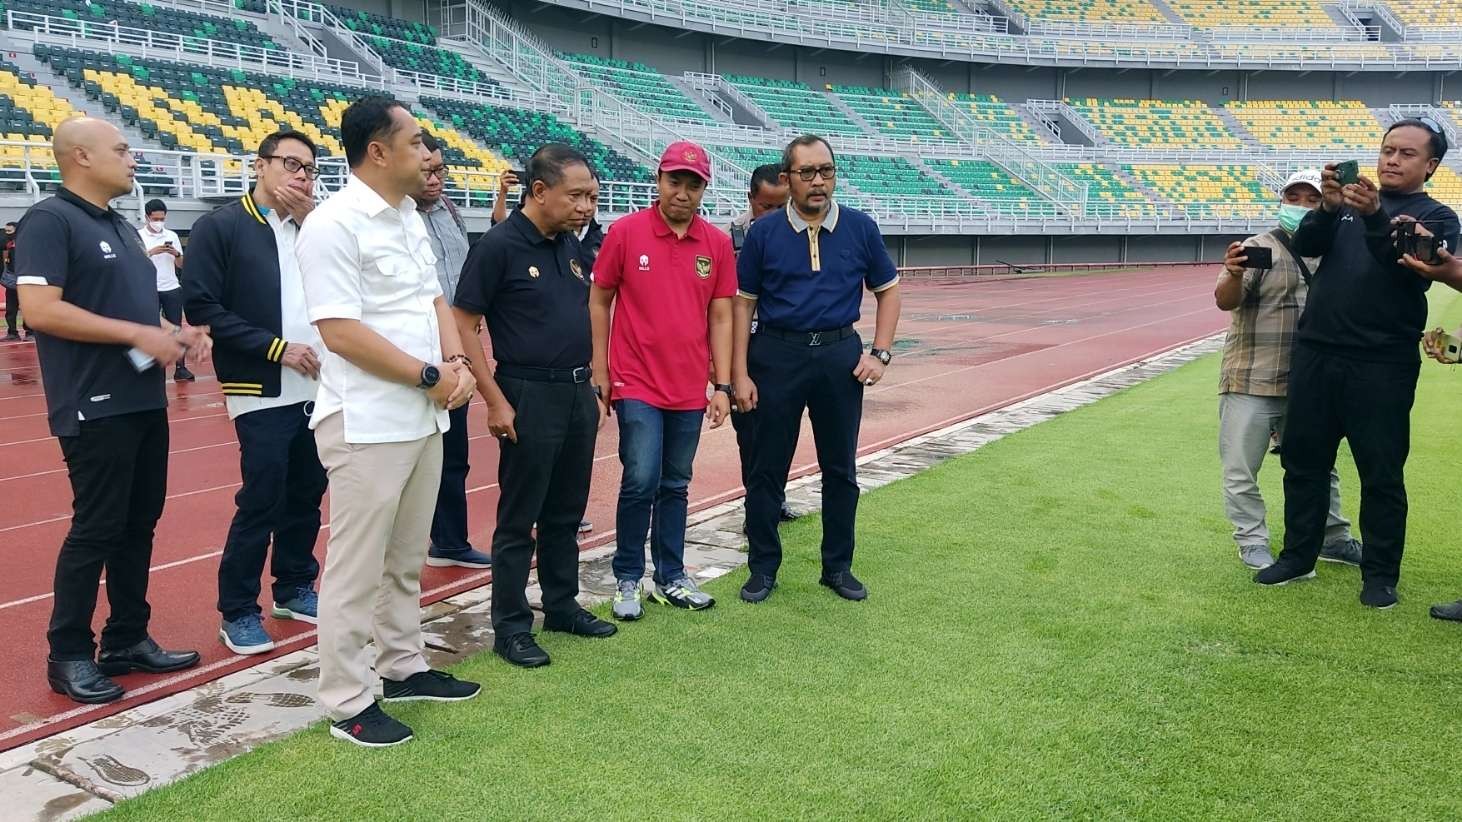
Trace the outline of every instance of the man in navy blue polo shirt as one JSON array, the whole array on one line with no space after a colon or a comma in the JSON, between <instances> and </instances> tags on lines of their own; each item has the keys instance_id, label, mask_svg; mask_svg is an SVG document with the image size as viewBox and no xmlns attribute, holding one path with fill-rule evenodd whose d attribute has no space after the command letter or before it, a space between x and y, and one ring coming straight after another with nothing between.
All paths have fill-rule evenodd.
<instances>
[{"instance_id":1,"label":"man in navy blue polo shirt","mask_svg":"<svg viewBox=\"0 0 1462 822\"><path fill-rule=\"evenodd\" d=\"M868 215L833 201L837 165L831 146L821 136L803 135L790 142L783 153L782 176L791 191L784 217L768 216L752 224L738 259L739 298L735 307L733 372L736 401L741 411L757 410L759 421L746 504L750 575L741 592L742 600L760 603L772 593L782 554L777 524L805 407L810 417L822 479L822 584L849 600L865 600L867 589L851 574L858 489L855 462L864 388L878 383L888 365L900 308L897 271L887 252L877 224ZM864 287L876 294L877 308L874 346L867 352L852 325L858 320ZM750 328L753 311L759 314L759 332L753 337Z\"/></svg>"}]
</instances>

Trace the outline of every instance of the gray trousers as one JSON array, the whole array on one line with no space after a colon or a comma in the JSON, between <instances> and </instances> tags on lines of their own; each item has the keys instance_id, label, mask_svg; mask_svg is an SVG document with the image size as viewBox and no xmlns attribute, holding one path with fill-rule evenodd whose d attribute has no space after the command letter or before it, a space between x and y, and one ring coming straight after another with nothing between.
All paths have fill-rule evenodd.
<instances>
[{"instance_id":1,"label":"gray trousers","mask_svg":"<svg viewBox=\"0 0 1462 822\"><path fill-rule=\"evenodd\" d=\"M1269 533L1266 522L1266 507L1256 479L1270 445L1271 432L1282 442L1284 432L1286 398L1227 393L1220 395L1219 414L1219 450L1223 473L1223 485L1226 513L1235 529L1233 535L1237 545L1269 545ZM1332 469L1330 476L1330 498L1324 545L1351 539L1350 522L1342 515L1338 473Z\"/></svg>"}]
</instances>

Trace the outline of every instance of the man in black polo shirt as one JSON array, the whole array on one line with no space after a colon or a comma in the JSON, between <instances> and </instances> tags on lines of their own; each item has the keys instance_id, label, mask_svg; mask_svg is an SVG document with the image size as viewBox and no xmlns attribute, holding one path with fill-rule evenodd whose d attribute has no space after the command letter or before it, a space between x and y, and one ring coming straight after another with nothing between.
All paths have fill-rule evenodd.
<instances>
[{"instance_id":1,"label":"man in black polo shirt","mask_svg":"<svg viewBox=\"0 0 1462 822\"><path fill-rule=\"evenodd\" d=\"M458 326L465 345L477 340L477 350L467 352L486 403L489 430L500 442L498 511L492 546L494 650L511 664L538 668L551 660L530 634L533 618L525 593L537 524L538 577L543 594L544 629L584 636L607 637L617 629L578 606L577 532L587 503L597 431L608 411L589 383L592 348L588 302L590 269L584 266L575 234L592 216L593 177L584 155L561 143L539 148L525 167L525 202L475 243L464 265L454 303ZM478 322L485 316L498 368L490 372L477 335Z\"/></svg>"},{"instance_id":2,"label":"man in black polo shirt","mask_svg":"<svg viewBox=\"0 0 1462 822\"><path fill-rule=\"evenodd\" d=\"M1425 194L1424 187L1447 151L1447 140L1434 120L1399 120L1385 134L1376 169L1379 184L1366 177L1342 186L1334 164L1322 172L1322 205L1305 217L1292 238L1295 251L1305 257L1325 257L1314 275L1292 355L1286 416L1292 422L1283 439L1286 545L1276 564L1258 572L1254 581L1271 587L1313 577L1327 518L1330 475L1342 437L1348 441L1361 482L1360 525L1363 539L1361 604L1383 609L1395 606L1408 509L1404 470L1409 451L1409 421L1420 365L1418 349L1427 314L1426 295L1432 280L1403 266L1393 244L1393 218L1412 217L1455 249L1460 228L1455 212Z\"/></svg>"},{"instance_id":3,"label":"man in black polo shirt","mask_svg":"<svg viewBox=\"0 0 1462 822\"><path fill-rule=\"evenodd\" d=\"M783 556L777 525L805 408L809 412L822 479L822 583L847 600L865 600L868 590L851 572L857 502L856 453L865 387L877 384L888 365L900 308L897 273L876 223L868 215L834 202L836 161L830 145L821 137L805 135L790 141L783 154L782 175L789 185L791 198L782 215L769 215L753 223L738 257L739 298L736 302L733 367L736 401L742 411L756 410L758 421L746 507L750 575L740 593L742 600L759 603L771 595ZM878 305L872 350L865 352L853 325L858 320L864 288L874 293ZM761 325L756 335L749 333L754 311Z\"/></svg>"},{"instance_id":4,"label":"man in black polo shirt","mask_svg":"<svg viewBox=\"0 0 1462 822\"><path fill-rule=\"evenodd\" d=\"M82 703L101 703L121 698L123 689L107 677L134 671L164 673L196 665L198 653L164 651L147 635L150 610L146 596L155 525L164 506L169 442L164 369L182 361L185 354L206 357L211 344L205 327L180 328L161 322L154 270L135 228L107 204L132 190L136 161L119 129L98 119L78 118L60 124L52 146L64 185L56 195L31 208L17 231L16 273L27 324L36 331L50 429L60 442L74 496L72 522L57 559L47 676L52 689ZM110 609L97 661L91 624L100 577L105 568Z\"/></svg>"}]
</instances>

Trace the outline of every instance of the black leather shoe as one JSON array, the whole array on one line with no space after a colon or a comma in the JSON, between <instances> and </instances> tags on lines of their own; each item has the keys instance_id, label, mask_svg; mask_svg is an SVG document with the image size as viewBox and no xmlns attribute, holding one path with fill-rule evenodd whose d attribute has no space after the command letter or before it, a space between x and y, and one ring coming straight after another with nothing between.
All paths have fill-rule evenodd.
<instances>
[{"instance_id":1,"label":"black leather shoe","mask_svg":"<svg viewBox=\"0 0 1462 822\"><path fill-rule=\"evenodd\" d=\"M1430 608L1429 613L1432 618L1444 620L1457 621L1462 621L1462 599L1454 602L1434 605Z\"/></svg>"},{"instance_id":2,"label":"black leather shoe","mask_svg":"<svg viewBox=\"0 0 1462 822\"><path fill-rule=\"evenodd\" d=\"M770 576L752 573L740 590L740 598L744 601L750 603L760 603L769 597L776 586L775 578Z\"/></svg>"},{"instance_id":3,"label":"black leather shoe","mask_svg":"<svg viewBox=\"0 0 1462 822\"><path fill-rule=\"evenodd\" d=\"M52 690L77 702L87 704L98 704L111 702L120 699L124 694L123 688L104 675L93 660L65 661L47 660L47 680Z\"/></svg>"},{"instance_id":4,"label":"black leather shoe","mask_svg":"<svg viewBox=\"0 0 1462 822\"><path fill-rule=\"evenodd\" d=\"M820 580L821 584L831 589L842 598L853 601L861 601L866 599L868 595L866 587L850 572L837 572L830 574L824 574Z\"/></svg>"},{"instance_id":5,"label":"black leather shoe","mask_svg":"<svg viewBox=\"0 0 1462 822\"><path fill-rule=\"evenodd\" d=\"M570 617L545 616L544 629L548 631L567 633L581 637L604 638L614 635L618 629L614 624L598 618L586 610L580 609Z\"/></svg>"},{"instance_id":6,"label":"black leather shoe","mask_svg":"<svg viewBox=\"0 0 1462 822\"><path fill-rule=\"evenodd\" d=\"M149 637L126 649L103 650L98 657L98 666L102 673L113 676L135 671L150 673L166 673L191 668L199 662L200 656L197 651L168 651L161 648Z\"/></svg>"},{"instance_id":7,"label":"black leather shoe","mask_svg":"<svg viewBox=\"0 0 1462 822\"><path fill-rule=\"evenodd\" d=\"M550 657L536 642L531 633L521 632L504 638L500 637L494 639L494 652L513 665L525 668L536 668L550 664Z\"/></svg>"}]
</instances>

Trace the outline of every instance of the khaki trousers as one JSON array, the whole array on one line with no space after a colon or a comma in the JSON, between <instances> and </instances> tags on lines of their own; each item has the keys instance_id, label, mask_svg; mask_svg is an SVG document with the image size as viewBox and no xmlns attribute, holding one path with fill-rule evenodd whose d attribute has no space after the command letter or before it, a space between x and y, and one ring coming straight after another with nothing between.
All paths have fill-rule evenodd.
<instances>
[{"instance_id":1,"label":"khaki trousers","mask_svg":"<svg viewBox=\"0 0 1462 822\"><path fill-rule=\"evenodd\" d=\"M375 671L380 677L401 680L428 669L420 625L420 572L425 559L441 473L442 449L440 433L409 442L358 444L345 443L343 412L320 421L315 433L320 459L328 473L330 493L330 530L320 593L318 630L320 666L318 701L334 722L357 715L374 703L373 680L367 650L367 641L373 639L377 649Z\"/></svg>"}]
</instances>

